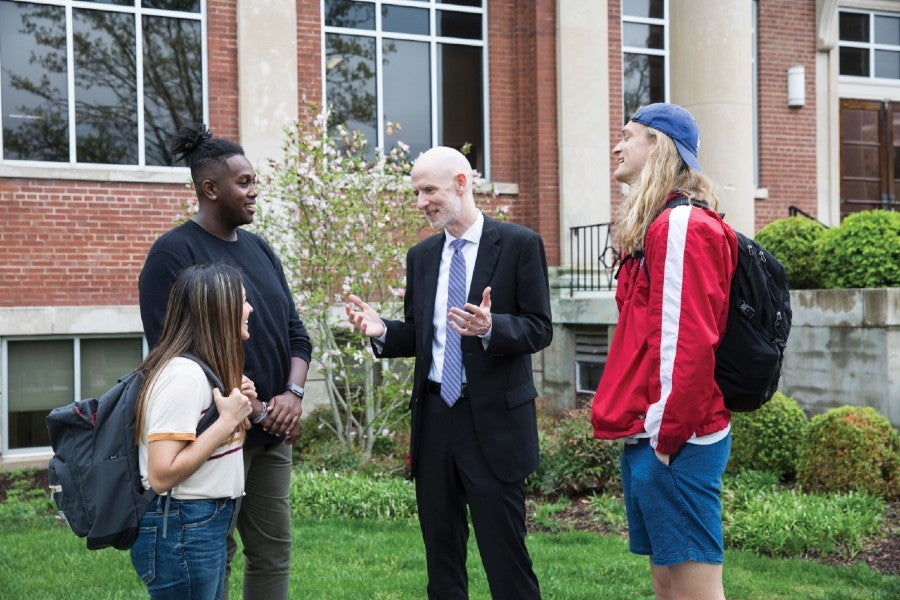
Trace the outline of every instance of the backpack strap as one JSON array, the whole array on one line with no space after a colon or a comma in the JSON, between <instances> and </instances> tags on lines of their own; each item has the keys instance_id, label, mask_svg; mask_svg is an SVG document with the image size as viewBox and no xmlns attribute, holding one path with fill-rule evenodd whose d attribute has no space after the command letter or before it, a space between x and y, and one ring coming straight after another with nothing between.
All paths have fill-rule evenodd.
<instances>
[{"instance_id":1,"label":"backpack strap","mask_svg":"<svg viewBox=\"0 0 900 600\"><path fill-rule=\"evenodd\" d=\"M186 352L181 354L182 357L192 360L200 366L206 375L209 382L213 387L218 388L223 395L227 395L224 385L218 377L205 362L191 353ZM213 401L209 408L198 423L196 434L198 436L202 434L218 417L218 409Z\"/></svg>"}]
</instances>

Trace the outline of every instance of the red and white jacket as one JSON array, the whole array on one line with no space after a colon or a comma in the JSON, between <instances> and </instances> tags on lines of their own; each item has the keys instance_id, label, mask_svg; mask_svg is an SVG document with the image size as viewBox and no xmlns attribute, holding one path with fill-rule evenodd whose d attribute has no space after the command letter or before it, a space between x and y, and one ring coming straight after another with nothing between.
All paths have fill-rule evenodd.
<instances>
[{"instance_id":1,"label":"red and white jacket","mask_svg":"<svg viewBox=\"0 0 900 600\"><path fill-rule=\"evenodd\" d=\"M722 336L727 319L730 282L737 262L737 241L733 230L713 211L686 205L664 210L649 227L642 256L624 259L618 278L616 299L620 314L604 371L593 401L591 420L596 438L649 437L652 447L664 454L674 454L687 442L710 443L724 437L730 426L730 412L725 408L722 394L714 379L715 351Z\"/></svg>"}]
</instances>

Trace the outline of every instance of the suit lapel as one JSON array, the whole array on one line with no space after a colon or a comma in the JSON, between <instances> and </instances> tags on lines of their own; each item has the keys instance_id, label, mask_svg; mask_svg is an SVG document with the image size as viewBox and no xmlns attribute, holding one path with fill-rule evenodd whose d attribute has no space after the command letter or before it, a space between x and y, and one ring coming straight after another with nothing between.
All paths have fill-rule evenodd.
<instances>
[{"instance_id":1,"label":"suit lapel","mask_svg":"<svg viewBox=\"0 0 900 600\"><path fill-rule=\"evenodd\" d=\"M434 314L437 282L440 266L441 256L447 234L431 236L428 245L423 248L422 257L422 263L418 269L420 276L420 282L413 282L422 285L421 290L423 302L422 318L427 320L427 325L419 328L423 336L421 348L430 348L433 340L433 328L431 324Z\"/></svg>"},{"instance_id":2,"label":"suit lapel","mask_svg":"<svg viewBox=\"0 0 900 600\"><path fill-rule=\"evenodd\" d=\"M468 295L468 303L480 305L483 291L489 284L500 254L500 243L501 239L497 223L485 215L481 239L479 245L471 284Z\"/></svg>"}]
</instances>

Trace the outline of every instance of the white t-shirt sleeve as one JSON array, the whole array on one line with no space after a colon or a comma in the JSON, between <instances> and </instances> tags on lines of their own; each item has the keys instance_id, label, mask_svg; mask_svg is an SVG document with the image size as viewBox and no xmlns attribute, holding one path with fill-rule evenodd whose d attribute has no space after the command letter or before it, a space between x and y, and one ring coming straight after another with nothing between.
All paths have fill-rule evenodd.
<instances>
[{"instance_id":1,"label":"white t-shirt sleeve","mask_svg":"<svg viewBox=\"0 0 900 600\"><path fill-rule=\"evenodd\" d=\"M195 439L197 425L203 414L210 408L212 401L211 387L203 370L197 363L188 359L177 357L172 360L160 373L151 387L147 409L147 442L166 439L191 441Z\"/></svg>"}]
</instances>

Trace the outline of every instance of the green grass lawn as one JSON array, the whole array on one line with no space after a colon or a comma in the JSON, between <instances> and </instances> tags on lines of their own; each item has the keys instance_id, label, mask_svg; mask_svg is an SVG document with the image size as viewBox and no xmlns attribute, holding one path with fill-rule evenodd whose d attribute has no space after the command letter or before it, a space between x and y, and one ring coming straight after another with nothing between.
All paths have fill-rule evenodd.
<instances>
[{"instance_id":1,"label":"green grass lawn","mask_svg":"<svg viewBox=\"0 0 900 600\"><path fill-rule=\"evenodd\" d=\"M331 521L303 521L295 523L291 589L291 598L388 600L425 598L424 552L417 523L404 521L335 520ZM5 522L0 530L0 599L70 600L146 598L144 589L131 568L128 552L112 550L87 551L84 542L62 525L48 518L25 524ZM545 599L595 600L652 598L646 559L628 553L625 539L575 532L529 535L529 545ZM803 599L874 599L895 600L900 597L900 577L883 576L864 567L832 567L808 561L764 558L748 552L730 551L726 553L725 576L726 593L731 600ZM473 600L490 598L473 538L470 542L470 592ZM240 600L240 560L230 586L232 600Z\"/></svg>"}]
</instances>

